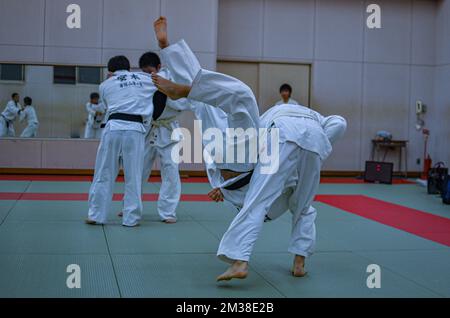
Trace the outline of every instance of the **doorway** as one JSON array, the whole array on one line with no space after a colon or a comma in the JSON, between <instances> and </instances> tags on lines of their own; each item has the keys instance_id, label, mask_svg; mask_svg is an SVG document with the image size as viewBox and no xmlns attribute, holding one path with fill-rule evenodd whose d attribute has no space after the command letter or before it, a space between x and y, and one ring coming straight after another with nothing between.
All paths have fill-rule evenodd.
<instances>
[{"instance_id":1,"label":"doorway","mask_svg":"<svg viewBox=\"0 0 450 318\"><path fill-rule=\"evenodd\" d=\"M310 107L310 65L303 64L252 62L217 61L217 71L237 78L248 85L253 91L258 102L261 114L274 105L280 100L279 88L282 84L286 83L292 86L293 90L292 98L304 106Z\"/></svg>"}]
</instances>

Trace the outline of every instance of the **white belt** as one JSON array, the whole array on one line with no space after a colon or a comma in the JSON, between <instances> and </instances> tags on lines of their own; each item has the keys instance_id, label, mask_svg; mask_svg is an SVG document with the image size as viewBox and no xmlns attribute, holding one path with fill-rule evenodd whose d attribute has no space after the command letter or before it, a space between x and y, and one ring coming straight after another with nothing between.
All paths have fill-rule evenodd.
<instances>
[{"instance_id":1,"label":"white belt","mask_svg":"<svg viewBox=\"0 0 450 318\"><path fill-rule=\"evenodd\" d=\"M290 113L288 114L279 114L279 115L274 117L271 121L272 123L276 121L275 120L280 118L283 117L288 117L305 118L315 120L315 121L320 123L318 119L311 115L307 114L294 113Z\"/></svg>"}]
</instances>

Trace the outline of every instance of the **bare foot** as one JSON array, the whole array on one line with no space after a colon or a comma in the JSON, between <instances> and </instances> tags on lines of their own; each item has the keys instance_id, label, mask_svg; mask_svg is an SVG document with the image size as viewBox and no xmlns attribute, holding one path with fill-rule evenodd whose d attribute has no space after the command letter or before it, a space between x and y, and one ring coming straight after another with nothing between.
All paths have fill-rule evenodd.
<instances>
[{"instance_id":1,"label":"bare foot","mask_svg":"<svg viewBox=\"0 0 450 318\"><path fill-rule=\"evenodd\" d=\"M85 222L85 224L90 225L102 225L102 224L95 221L94 220L86 219Z\"/></svg>"},{"instance_id":2,"label":"bare foot","mask_svg":"<svg viewBox=\"0 0 450 318\"><path fill-rule=\"evenodd\" d=\"M169 218L165 220L163 220L164 223L169 224L174 224L178 221L174 218Z\"/></svg>"},{"instance_id":3,"label":"bare foot","mask_svg":"<svg viewBox=\"0 0 450 318\"><path fill-rule=\"evenodd\" d=\"M158 89L160 91L166 95L173 100L175 100L186 97L188 96L191 88L190 86L177 84L173 82L163 78L160 76L154 73L152 73L152 80L155 85Z\"/></svg>"},{"instance_id":4,"label":"bare foot","mask_svg":"<svg viewBox=\"0 0 450 318\"><path fill-rule=\"evenodd\" d=\"M244 279L247 277L248 273L248 262L242 261L235 261L229 269L217 278L217 281L227 281L233 279Z\"/></svg>"},{"instance_id":5,"label":"bare foot","mask_svg":"<svg viewBox=\"0 0 450 318\"><path fill-rule=\"evenodd\" d=\"M130 228L138 227L141 225L138 223L134 225L128 225L122 224L122 226Z\"/></svg>"},{"instance_id":6,"label":"bare foot","mask_svg":"<svg viewBox=\"0 0 450 318\"><path fill-rule=\"evenodd\" d=\"M161 49L163 49L169 46L167 31L167 19L164 17L159 17L154 23L154 29L156 37L158 41L158 44Z\"/></svg>"},{"instance_id":7,"label":"bare foot","mask_svg":"<svg viewBox=\"0 0 450 318\"><path fill-rule=\"evenodd\" d=\"M123 217L123 212L122 211L118 213L117 216L119 217Z\"/></svg>"},{"instance_id":8,"label":"bare foot","mask_svg":"<svg viewBox=\"0 0 450 318\"><path fill-rule=\"evenodd\" d=\"M296 255L294 259L294 262L292 272L293 276L298 277L304 277L307 273L305 270L305 258L304 256Z\"/></svg>"}]
</instances>

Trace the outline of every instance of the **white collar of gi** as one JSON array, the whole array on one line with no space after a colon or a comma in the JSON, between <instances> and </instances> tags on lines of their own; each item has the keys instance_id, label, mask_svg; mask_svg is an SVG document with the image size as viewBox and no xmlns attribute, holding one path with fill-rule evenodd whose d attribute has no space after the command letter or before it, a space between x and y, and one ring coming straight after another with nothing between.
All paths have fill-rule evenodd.
<instances>
[{"instance_id":1,"label":"white collar of gi","mask_svg":"<svg viewBox=\"0 0 450 318\"><path fill-rule=\"evenodd\" d=\"M121 70L114 72L114 75L122 74L126 73L130 73L130 71L124 70Z\"/></svg>"}]
</instances>

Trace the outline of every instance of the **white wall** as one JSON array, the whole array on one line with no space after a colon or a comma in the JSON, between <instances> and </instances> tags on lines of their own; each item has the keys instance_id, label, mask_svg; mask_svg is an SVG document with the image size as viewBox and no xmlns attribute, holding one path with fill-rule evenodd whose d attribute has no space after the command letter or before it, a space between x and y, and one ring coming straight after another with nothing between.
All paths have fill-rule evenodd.
<instances>
[{"instance_id":1,"label":"white wall","mask_svg":"<svg viewBox=\"0 0 450 318\"><path fill-rule=\"evenodd\" d=\"M448 166L450 162L450 82L450 1L446 0L440 0L438 3L438 12L436 22L437 27L436 40L436 57L435 80L435 103L432 110L433 120L433 124L431 127L431 154L435 162L440 160L446 162Z\"/></svg>"},{"instance_id":2,"label":"white wall","mask_svg":"<svg viewBox=\"0 0 450 318\"><path fill-rule=\"evenodd\" d=\"M125 54L130 58L133 65L137 66L139 56L146 50L154 50L158 48L153 32L153 21L161 15L167 16L170 22L169 35L173 41L183 38L187 39L195 52L199 54L200 61L208 68L214 68L216 59L217 0L79 0L75 2L71 0L1 0L0 5L0 61L7 62L83 65L105 65L109 58L117 54ZM68 29L65 21L69 15L66 11L67 5L74 3L81 6L81 29Z\"/></svg>"},{"instance_id":3,"label":"white wall","mask_svg":"<svg viewBox=\"0 0 450 318\"><path fill-rule=\"evenodd\" d=\"M38 138L28 139L10 139L6 138L0 140L0 168L9 168L48 169L93 169L99 141L94 140L76 139L42 139Z\"/></svg>"},{"instance_id":4,"label":"white wall","mask_svg":"<svg viewBox=\"0 0 450 318\"><path fill-rule=\"evenodd\" d=\"M422 166L416 164L416 158L422 158L422 136L414 128L415 112L415 102L418 98L432 108L435 103L435 85L436 25L437 1L417 0L380 0L375 2L382 7L382 29L368 29L365 24L367 15L366 6L374 1L350 0L250 0L246 1L232 0L220 0L219 8L218 55L220 59L259 61L307 62L312 64L312 108L324 114L340 114L347 118L349 125L345 138L336 145L334 153L325 166L325 170L363 170L365 160L370 156L370 140L379 129L390 130L396 139L410 139L408 160L409 170L420 171ZM448 155L449 149L441 151ZM444 153L435 156L445 157Z\"/></svg>"},{"instance_id":5,"label":"white wall","mask_svg":"<svg viewBox=\"0 0 450 318\"><path fill-rule=\"evenodd\" d=\"M68 0L0 0L0 62L32 64L104 66L112 55L122 54L127 55L133 66L137 68L139 57L147 50L159 51L153 31L153 20L162 15L166 16L169 21L169 36L172 43L182 38L186 39L198 57L203 67L215 70L217 55L217 0L79 0L75 2ZM52 137L67 138L82 134L86 114L84 108L90 93L99 89L96 85L53 85L53 69L48 66L26 66L26 82L22 84L0 82L0 107L4 107L13 92L18 92L23 98L26 94L32 97L41 121L39 137ZM73 2L81 6L81 29L67 29L66 24L66 7ZM182 126L193 130L192 114L186 113L181 115L180 121ZM202 169L197 165L185 165L185 169ZM16 147L26 147L28 143L11 143ZM17 124L16 131L20 133L24 126ZM10 165L6 161L1 160L0 166Z\"/></svg>"},{"instance_id":6,"label":"white wall","mask_svg":"<svg viewBox=\"0 0 450 318\"><path fill-rule=\"evenodd\" d=\"M75 2L81 6L81 29L67 29L66 24L66 7L74 1L64 0L0 0L0 62L60 65L60 64L79 65L105 65L110 57L119 54L127 55L134 67L138 67L138 59L147 50L159 51L153 31L153 21L162 14L169 19L169 37L172 43L182 38L186 39L198 57L203 67L214 70L216 66L217 30L217 0L82 0ZM13 92L31 96L38 109L38 114L42 123L38 137L54 137L67 138L79 134L86 117L84 106L91 92L99 90L96 85L53 85L53 68L40 66L26 66L26 82L22 84L0 82L0 107L4 107ZM192 115L187 113L181 116L180 121L187 128L193 128Z\"/></svg>"},{"instance_id":7,"label":"white wall","mask_svg":"<svg viewBox=\"0 0 450 318\"><path fill-rule=\"evenodd\" d=\"M217 59L249 61L270 61L312 63L312 107L325 114L341 114L349 120L348 134L335 148L335 152L326 164L325 170L362 170L370 151L370 140L378 129L393 131L395 139L410 139L409 169L419 171L422 167L416 164L416 158L422 158L422 135L414 129L415 113L415 100L420 99L430 107L425 121L431 129L430 152L434 161L443 160L450 162L449 148L450 74L450 0L377 0L382 10L382 30L370 30L365 27L366 6L374 1L354 0L209 0L81 0L77 2L86 13L83 19L82 30L71 32L65 28L65 7L71 0L0 0L0 62L22 62L31 63L104 65L110 56L120 53L128 55L135 65L143 51L157 48L152 31L152 22L159 14L167 15L169 19L169 32L172 39L187 38L205 68L215 69ZM37 107L48 107L47 115L57 111L60 117L51 128L42 129L43 137L67 129L57 126L70 114L71 118L78 118L80 109L92 87L57 87L51 83L51 73L32 67L26 71L31 81L25 85L0 84L0 100L3 104L12 91L33 96ZM182 114L182 125L189 128L192 124L192 114ZM18 16L22 22L16 23Z\"/></svg>"},{"instance_id":8,"label":"white wall","mask_svg":"<svg viewBox=\"0 0 450 318\"><path fill-rule=\"evenodd\" d=\"M53 84L53 67L49 66L31 66L29 65L25 67L25 81L23 84L7 83L0 83L0 104L3 108L13 92L19 93L22 101L25 96L31 96L40 122L38 137L46 138L50 137L67 138L83 136L84 132L84 125L87 115L85 108L85 104L89 101L89 95L93 92L98 92L98 85L76 84L78 85L57 85ZM15 124L16 135L20 135L21 131L25 128L26 123L20 124L17 120Z\"/></svg>"}]
</instances>

